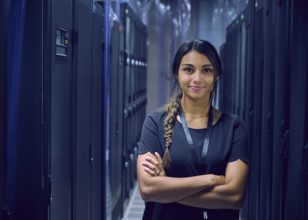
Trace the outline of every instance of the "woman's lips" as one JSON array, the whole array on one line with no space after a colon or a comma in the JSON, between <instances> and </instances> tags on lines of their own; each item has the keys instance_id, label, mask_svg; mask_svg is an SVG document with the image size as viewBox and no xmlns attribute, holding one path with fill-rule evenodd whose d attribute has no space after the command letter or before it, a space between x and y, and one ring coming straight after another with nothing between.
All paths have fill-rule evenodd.
<instances>
[{"instance_id":1,"label":"woman's lips","mask_svg":"<svg viewBox=\"0 0 308 220\"><path fill-rule=\"evenodd\" d=\"M204 88L203 86L190 86L188 87L194 90L200 90Z\"/></svg>"}]
</instances>

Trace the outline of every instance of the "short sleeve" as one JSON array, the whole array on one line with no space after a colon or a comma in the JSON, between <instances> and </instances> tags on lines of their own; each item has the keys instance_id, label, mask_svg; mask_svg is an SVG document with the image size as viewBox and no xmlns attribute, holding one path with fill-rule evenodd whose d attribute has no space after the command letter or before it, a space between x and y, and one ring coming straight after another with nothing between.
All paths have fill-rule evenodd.
<instances>
[{"instance_id":1,"label":"short sleeve","mask_svg":"<svg viewBox=\"0 0 308 220\"><path fill-rule=\"evenodd\" d=\"M151 115L147 116L144 122L142 129L139 146L138 153L139 154L143 154L149 152L153 154L157 152L161 154L162 152L160 143L159 134L158 123L159 123L154 114L149 114Z\"/></svg>"},{"instance_id":2,"label":"short sleeve","mask_svg":"<svg viewBox=\"0 0 308 220\"><path fill-rule=\"evenodd\" d=\"M232 146L229 162L236 161L237 159L241 159L244 162L249 165L250 163L250 154L248 136L248 132L245 126L243 121L238 118L239 119L235 121L233 133L232 142Z\"/></svg>"}]
</instances>

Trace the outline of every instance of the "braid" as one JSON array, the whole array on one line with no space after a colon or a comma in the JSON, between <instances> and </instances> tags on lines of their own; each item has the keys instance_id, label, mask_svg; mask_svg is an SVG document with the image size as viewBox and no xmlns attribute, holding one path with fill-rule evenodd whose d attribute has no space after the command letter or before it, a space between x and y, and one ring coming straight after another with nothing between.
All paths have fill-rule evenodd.
<instances>
[{"instance_id":1,"label":"braid","mask_svg":"<svg viewBox=\"0 0 308 220\"><path fill-rule=\"evenodd\" d=\"M164 167L168 168L170 164L171 160L169 149L170 145L171 145L172 141L171 137L173 133L173 125L176 119L176 117L178 113L181 99L182 95L182 91L180 91L171 101L171 102L164 107L168 114L165 120L164 127L165 133L164 131L164 136L166 144L166 149L163 158L163 163Z\"/></svg>"}]
</instances>

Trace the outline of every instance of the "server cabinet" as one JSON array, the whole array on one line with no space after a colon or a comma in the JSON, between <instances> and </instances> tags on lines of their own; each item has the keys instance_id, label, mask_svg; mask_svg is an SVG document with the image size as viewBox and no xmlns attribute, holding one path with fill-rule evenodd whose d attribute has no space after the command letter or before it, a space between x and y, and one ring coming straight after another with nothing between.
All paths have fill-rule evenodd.
<instances>
[{"instance_id":1,"label":"server cabinet","mask_svg":"<svg viewBox=\"0 0 308 220\"><path fill-rule=\"evenodd\" d=\"M123 195L124 209L125 209L129 196L136 182L137 177L136 170L137 154L138 142L140 137L142 124L145 117L146 93L146 88L145 84L146 76L146 38L147 40L146 28L140 19L127 3L123 3L121 6L123 17L124 40L123 38L124 54L124 62L123 91L123 151L122 149L123 157Z\"/></svg>"},{"instance_id":2,"label":"server cabinet","mask_svg":"<svg viewBox=\"0 0 308 220\"><path fill-rule=\"evenodd\" d=\"M122 160L123 151L122 147L123 139L122 141L123 99L123 71L124 73L123 64L124 61L121 55L123 52L123 44L119 38L123 39L122 27L120 23L116 21L114 21L111 28L111 73L111 113L111 131L110 158L110 170L112 174L110 178L111 183L112 211L112 219L119 219L122 217L123 211L122 176Z\"/></svg>"},{"instance_id":3,"label":"server cabinet","mask_svg":"<svg viewBox=\"0 0 308 220\"><path fill-rule=\"evenodd\" d=\"M103 149L103 144L106 137L103 131L103 125L105 122L102 115L103 109L103 104L105 101L103 97L103 53L102 44L104 32L103 30L105 18L104 17L103 9L100 5L96 4L96 11L93 10L92 15L92 41L92 51L91 62L92 66L91 93L91 128L89 158L91 165L90 169L91 173L90 183L91 185L90 215L89 219L104 219L104 199L105 195L103 190L104 184L104 178L105 178L103 170L104 166L105 153Z\"/></svg>"},{"instance_id":4,"label":"server cabinet","mask_svg":"<svg viewBox=\"0 0 308 220\"><path fill-rule=\"evenodd\" d=\"M274 26L272 26L275 40L273 43L274 47L273 52L274 52L273 67L273 71L275 74L274 85L273 116L273 147L272 170L271 216L271 219L285 219L284 216L283 210L285 210L284 202L286 198L285 195L287 172L286 166L287 164L287 154L289 145L288 141L289 133L289 112L290 90L288 83L290 80L290 68L289 55L290 49L288 45L290 34L289 25L289 7L290 9L289 1L285 1L279 6L276 1L272 3L272 10L270 11L272 20Z\"/></svg>"},{"instance_id":5,"label":"server cabinet","mask_svg":"<svg viewBox=\"0 0 308 220\"><path fill-rule=\"evenodd\" d=\"M244 12L227 29L227 41L221 51L223 60L224 70L228 70L228 79L237 80L226 87L223 79L221 91L225 94L232 94L232 98L228 99L224 97L222 102L223 110L227 109L243 116L250 131L251 149L251 160L249 184L246 195L246 199L241 215L245 219L307 219L307 214L307 122L307 118L305 114L307 110L307 65L305 59L307 55L307 23L303 22L308 18L304 12L307 8L307 4L302 1L259 1L253 3L249 2ZM239 31L241 17L246 17L246 31ZM239 44L246 33L246 50L242 49L239 53ZM241 103L243 99L237 92L242 90L244 80L245 103ZM246 63L246 75L240 75L239 66L243 69L242 62ZM243 15L248 11L250 11L247 17ZM243 55L246 54L246 61Z\"/></svg>"},{"instance_id":6,"label":"server cabinet","mask_svg":"<svg viewBox=\"0 0 308 220\"><path fill-rule=\"evenodd\" d=\"M122 6L125 13L124 15L124 19L123 23L125 24L124 35L124 45L125 61L124 92L124 107L123 114L124 112L123 133L124 134L123 141L123 191L124 199L127 199L129 196L129 189L130 191L129 181L131 166L129 157L130 153L129 144L132 130L130 126L132 108L130 106L132 97L131 96L131 51L131 40L132 42L131 33L132 29L131 26L132 22L131 21L131 17L127 14L130 12L128 7L126 10L126 6Z\"/></svg>"},{"instance_id":7,"label":"server cabinet","mask_svg":"<svg viewBox=\"0 0 308 220\"><path fill-rule=\"evenodd\" d=\"M8 219L7 198L7 40L8 28L7 24L8 20L8 1L1 1L0 4L0 49L1 47L0 54L0 196L1 194L0 201L0 220Z\"/></svg>"},{"instance_id":8,"label":"server cabinet","mask_svg":"<svg viewBox=\"0 0 308 220\"><path fill-rule=\"evenodd\" d=\"M263 62L263 53L264 55L263 46L262 26L263 24L263 9L260 9L255 12L255 20L254 24L255 28L255 33L254 39L259 39L254 41L254 54L255 52L253 67L253 89L252 93L253 97L252 106L252 113L253 121L252 125L251 148L251 168L250 172L252 173L250 180L251 188L254 189L249 196L250 196L249 205L254 208L251 210L249 219L260 219L260 214L258 211L260 208L260 170L260 166L261 160L260 156L261 136L261 124L260 120L261 116L262 102L261 96L259 95L262 90Z\"/></svg>"},{"instance_id":9,"label":"server cabinet","mask_svg":"<svg viewBox=\"0 0 308 220\"><path fill-rule=\"evenodd\" d=\"M306 1L292 1L291 4L290 49L290 55L289 59L290 63L290 68L292 76L289 81L290 93L290 103L289 110L290 110L289 123L290 127L288 157L287 170L286 193L285 208L284 206L285 219L292 219L292 218L304 220L305 218L305 190L307 189L307 185L305 185L305 174L303 171L303 164L306 163L304 155L305 137L308 134L304 134L305 128L304 119L305 121L305 109L307 101L305 92L307 86L306 82L308 65L307 64L307 56L308 58L307 45L308 30L306 22L308 6Z\"/></svg>"},{"instance_id":10,"label":"server cabinet","mask_svg":"<svg viewBox=\"0 0 308 220\"><path fill-rule=\"evenodd\" d=\"M51 60L50 67L50 76L46 75L45 80L50 80L50 94L45 93L46 103L49 99L51 101L45 106L50 106L50 110L46 110L50 117L46 124L48 134L45 135L50 139L47 143L49 148L48 159L49 163L45 165L49 167L48 173L44 176L49 176L51 187L50 209L48 219L66 219L73 218L75 213L73 211L75 196L75 183L74 179L75 175L74 159L76 156L76 150L74 146L75 126L75 120L73 108L76 99L74 91L75 75L72 68L73 62L72 50L73 48L71 32L74 29L73 24L73 0L69 1L51 1L49 6L50 14L50 22L49 26L50 42L45 42L52 44L50 52L47 56Z\"/></svg>"},{"instance_id":11,"label":"server cabinet","mask_svg":"<svg viewBox=\"0 0 308 220\"><path fill-rule=\"evenodd\" d=\"M42 42L41 36L42 30L42 12L41 14L42 2L35 3L31 2L20 1L15 4L10 4L9 10L8 31L8 75L7 79L8 85L8 119L7 124L8 128L7 133L7 168L8 166L7 181L8 209L11 214L9 219L23 219L27 216L31 216L32 219L42 219L41 201L42 197L41 188L41 171L42 167L41 160L41 140L40 136L41 130L41 85L41 74L43 53ZM24 13L28 11L32 13ZM33 41L33 44L28 43ZM24 28L26 26L31 28Z\"/></svg>"},{"instance_id":12,"label":"server cabinet","mask_svg":"<svg viewBox=\"0 0 308 220\"><path fill-rule=\"evenodd\" d=\"M263 78L261 84L262 92L261 90L262 105L260 117L261 119L261 126L260 159L260 200L259 204L260 208L260 212L259 219L270 219L272 210L271 205L272 179L272 152L273 150L272 145L273 141L272 138L273 106L274 96L273 98L274 84L273 59L274 39L272 35L270 34L272 30L272 24L271 19L272 13L267 13L267 11L272 11L271 2L266 2L265 0L263 7L263 21L261 33L263 33L264 45L264 53L261 55L261 59L263 59L263 68L262 72L255 74L262 74Z\"/></svg>"},{"instance_id":13,"label":"server cabinet","mask_svg":"<svg viewBox=\"0 0 308 220\"><path fill-rule=\"evenodd\" d=\"M246 66L244 70L246 75L244 83L245 85L245 99L244 97L245 102L243 118L247 127L249 136L250 137L249 142L250 152L252 156L252 145L253 121L254 112L253 109L253 97L254 83L253 79L254 57L254 37L255 39L254 28L255 27L254 20L255 12L254 7L249 3L245 11L245 18L244 23L246 30L246 48L245 52L246 56ZM253 208L250 204L255 202L253 198L255 194L254 189L255 184L252 184L255 178L250 170L248 184L246 192L245 201L243 205L242 213L244 219L249 219L250 212L253 212Z\"/></svg>"},{"instance_id":14,"label":"server cabinet","mask_svg":"<svg viewBox=\"0 0 308 220\"><path fill-rule=\"evenodd\" d=\"M102 178L103 160L102 144L103 134L102 129L103 125L102 72L102 48L101 43L103 39L103 20L101 6L96 4L97 13L93 13L93 2L81 0L77 1L51 1L51 41L55 47L51 48L51 83L50 88L51 94L50 127L50 174L52 201L50 207L50 219L87 219L102 218L103 188ZM60 39L64 34L64 45ZM62 51L65 46L66 50Z\"/></svg>"},{"instance_id":15,"label":"server cabinet","mask_svg":"<svg viewBox=\"0 0 308 220\"><path fill-rule=\"evenodd\" d=\"M92 3L87 2L81 1L40 1L36 2L26 1L20 1L16 4L11 4L11 17L9 49L10 53L8 86L9 90L8 94L10 118L8 122L8 195L9 201L8 206L12 219L100 219L102 215L102 150L102 55L101 50L102 32L102 18L93 12Z\"/></svg>"},{"instance_id":16,"label":"server cabinet","mask_svg":"<svg viewBox=\"0 0 308 220\"><path fill-rule=\"evenodd\" d=\"M75 10L74 27L78 34L78 40L74 45L75 52L73 54L73 74L73 96L75 99L72 108L74 117L72 121L74 127L73 136L73 147L75 147L75 157L73 163L73 168L74 193L73 191L74 204L73 208L74 212L74 219L94 219L94 215L101 219L102 195L102 172L103 168L102 163L102 139L103 135L102 128L102 81L102 55L101 44L103 37L102 27L103 17L96 13L93 13L93 1L79 0L73 6L73 10ZM95 16L101 17L101 21L94 22ZM101 5L96 4L96 8L99 13ZM96 62L92 62L95 58Z\"/></svg>"}]
</instances>

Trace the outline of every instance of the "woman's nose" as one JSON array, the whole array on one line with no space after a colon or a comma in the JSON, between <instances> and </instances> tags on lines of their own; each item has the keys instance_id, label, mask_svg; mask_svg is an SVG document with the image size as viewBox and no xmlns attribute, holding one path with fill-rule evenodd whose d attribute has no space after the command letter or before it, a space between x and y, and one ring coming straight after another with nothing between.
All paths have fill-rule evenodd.
<instances>
[{"instance_id":1,"label":"woman's nose","mask_svg":"<svg viewBox=\"0 0 308 220\"><path fill-rule=\"evenodd\" d=\"M201 72L197 70L193 75L193 81L199 82L200 80L201 82Z\"/></svg>"}]
</instances>

